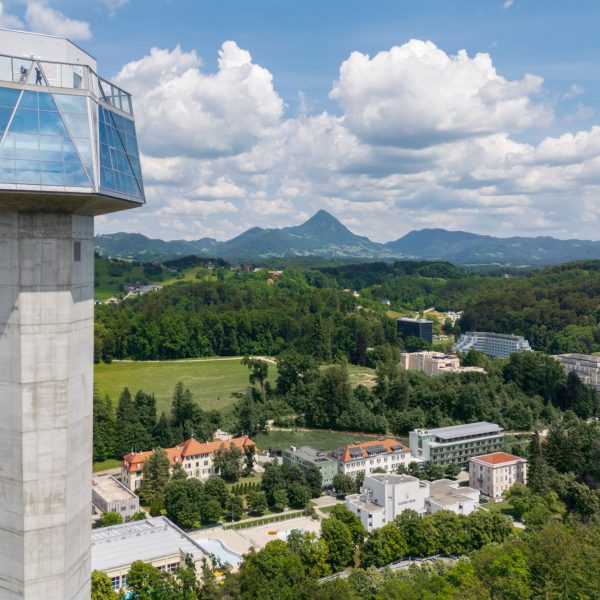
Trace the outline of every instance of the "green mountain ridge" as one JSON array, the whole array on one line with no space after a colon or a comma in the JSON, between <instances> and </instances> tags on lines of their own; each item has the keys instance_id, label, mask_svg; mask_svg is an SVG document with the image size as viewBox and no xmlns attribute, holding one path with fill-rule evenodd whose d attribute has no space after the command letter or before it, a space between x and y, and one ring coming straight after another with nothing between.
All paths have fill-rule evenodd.
<instances>
[{"instance_id":1,"label":"green mountain ridge","mask_svg":"<svg viewBox=\"0 0 600 600\"><path fill-rule=\"evenodd\" d=\"M229 260L248 260L262 258L306 257L380 259L409 258L450 261L457 264L531 266L554 264L572 261L600 258L600 241L578 240L561 240L550 237L518 237L502 238L465 232L440 229L415 230L396 240L383 244L355 234L327 211L320 210L303 224L277 229L254 227L227 241L204 238L192 241L152 239L138 233L121 233L98 235L95 240L97 250L101 255L145 261L161 261L189 255L223 258Z\"/></svg>"}]
</instances>

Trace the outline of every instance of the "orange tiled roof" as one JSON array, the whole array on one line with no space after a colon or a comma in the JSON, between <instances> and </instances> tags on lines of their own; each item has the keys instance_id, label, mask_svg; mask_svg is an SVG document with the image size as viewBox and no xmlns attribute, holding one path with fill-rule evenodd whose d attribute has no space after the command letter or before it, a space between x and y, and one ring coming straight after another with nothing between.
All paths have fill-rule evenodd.
<instances>
[{"instance_id":1,"label":"orange tiled roof","mask_svg":"<svg viewBox=\"0 0 600 600\"><path fill-rule=\"evenodd\" d=\"M230 448L232 444L238 447L243 451L248 447L254 446L257 450L256 444L247 436L244 436L230 440L205 442L200 442L193 438L188 439L181 445L165 449L171 466L178 462L182 462L185 457L201 454L215 454L219 448L223 447L226 449ZM142 452L132 452L123 457L122 466L130 472L135 472L141 469L146 460L152 455L153 451L146 451ZM142 465L138 470L138 464Z\"/></svg>"},{"instance_id":2,"label":"orange tiled roof","mask_svg":"<svg viewBox=\"0 0 600 600\"><path fill-rule=\"evenodd\" d=\"M491 454L474 457L473 458L486 463L493 465L516 461L517 460L522 460L522 458L518 456L513 455L503 452L490 453Z\"/></svg>"},{"instance_id":3,"label":"orange tiled roof","mask_svg":"<svg viewBox=\"0 0 600 600\"><path fill-rule=\"evenodd\" d=\"M361 458L365 458L372 455L367 454L367 449L374 446L383 446L387 455L393 452L392 447L401 447L403 452L410 452L410 449L399 442L398 440L388 438L384 440L376 440L354 444L350 444L337 450L336 453L340 461L347 462ZM351 448L358 448L360 451L360 456L353 456L349 453Z\"/></svg>"}]
</instances>

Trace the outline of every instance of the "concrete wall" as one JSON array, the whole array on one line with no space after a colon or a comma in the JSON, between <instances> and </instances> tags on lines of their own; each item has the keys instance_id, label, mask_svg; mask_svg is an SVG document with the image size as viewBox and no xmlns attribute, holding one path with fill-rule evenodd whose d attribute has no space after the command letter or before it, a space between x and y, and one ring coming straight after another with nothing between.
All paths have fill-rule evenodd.
<instances>
[{"instance_id":1,"label":"concrete wall","mask_svg":"<svg viewBox=\"0 0 600 600\"><path fill-rule=\"evenodd\" d=\"M5 600L69 600L90 598L90 527L92 432L93 338L93 217L62 214L1 213L0 218L0 457L0 599ZM81 261L75 262L74 243L81 243Z\"/></svg>"}]
</instances>

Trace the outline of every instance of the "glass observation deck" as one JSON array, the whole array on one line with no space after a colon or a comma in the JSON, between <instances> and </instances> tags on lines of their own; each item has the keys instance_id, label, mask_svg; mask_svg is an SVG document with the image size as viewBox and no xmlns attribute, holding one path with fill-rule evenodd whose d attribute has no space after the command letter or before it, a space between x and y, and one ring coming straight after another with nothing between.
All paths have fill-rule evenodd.
<instances>
[{"instance_id":1,"label":"glass observation deck","mask_svg":"<svg viewBox=\"0 0 600 600\"><path fill-rule=\"evenodd\" d=\"M43 60L33 56L29 58L0 54L0 195L5 196L7 191L24 192L44 192L48 194L94 195L141 204L145 201L131 95L97 75L90 65ZM109 210L119 210L119 205L114 203Z\"/></svg>"}]
</instances>

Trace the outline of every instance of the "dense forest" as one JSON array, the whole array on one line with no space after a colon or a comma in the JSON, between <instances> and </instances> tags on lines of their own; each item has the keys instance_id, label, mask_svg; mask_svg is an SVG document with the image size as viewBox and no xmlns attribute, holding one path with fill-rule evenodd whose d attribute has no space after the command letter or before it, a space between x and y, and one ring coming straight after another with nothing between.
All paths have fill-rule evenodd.
<instances>
[{"instance_id":1,"label":"dense forest","mask_svg":"<svg viewBox=\"0 0 600 600\"><path fill-rule=\"evenodd\" d=\"M536 350L552 353L600 351L600 261L590 261L551 267L523 275L489 272L468 272L446 263L406 261L391 264L379 263L288 269L272 280L266 270L256 273L231 272L221 267L204 277L167 286L160 292L97 308L96 358L170 359L217 355L278 354L290 348L324 362L344 359L352 363L367 364L369 349L403 347L396 333L394 319L385 309L390 308L402 314L414 314L432 306L439 310L464 310L464 315L452 333L462 330L481 330L525 335Z\"/></svg>"}]
</instances>

